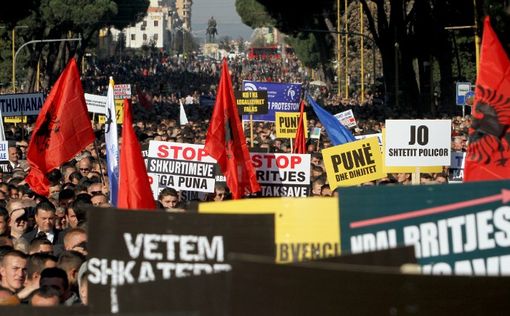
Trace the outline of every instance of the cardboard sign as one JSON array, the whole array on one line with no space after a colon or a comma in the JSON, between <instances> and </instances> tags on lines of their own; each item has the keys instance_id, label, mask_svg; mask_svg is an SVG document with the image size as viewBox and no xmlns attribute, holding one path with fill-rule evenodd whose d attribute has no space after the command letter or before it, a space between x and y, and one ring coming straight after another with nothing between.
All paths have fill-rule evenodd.
<instances>
[{"instance_id":1,"label":"cardboard sign","mask_svg":"<svg viewBox=\"0 0 510 316\"><path fill-rule=\"evenodd\" d=\"M340 256L339 237L339 227L337 198L268 198L246 199L232 201L199 203L199 213L249 214L275 214L275 239L277 252L276 261L282 263L309 260L316 260L322 258Z\"/></svg>"},{"instance_id":2,"label":"cardboard sign","mask_svg":"<svg viewBox=\"0 0 510 316\"><path fill-rule=\"evenodd\" d=\"M27 116L4 116L3 119L4 119L4 123L27 123Z\"/></svg>"},{"instance_id":3,"label":"cardboard sign","mask_svg":"<svg viewBox=\"0 0 510 316\"><path fill-rule=\"evenodd\" d=\"M416 255L424 273L431 274L482 275L486 276L501 275L510 275L510 219L509 190L510 186L508 181L469 183L449 185L409 186L392 186L374 187L369 189L347 188L340 190L340 214L342 250L354 253L360 253L396 247L400 245L411 245L415 247Z\"/></svg>"},{"instance_id":4,"label":"cardboard sign","mask_svg":"<svg viewBox=\"0 0 510 316\"><path fill-rule=\"evenodd\" d=\"M168 187L174 188L178 191L183 191L214 192L215 180L215 168L216 160L207 154L204 149L204 145L156 141L150 141L147 162L147 170L152 187L155 200L161 189Z\"/></svg>"},{"instance_id":5,"label":"cardboard sign","mask_svg":"<svg viewBox=\"0 0 510 316\"><path fill-rule=\"evenodd\" d=\"M383 161L384 173L412 173L416 172L419 168L420 173L440 173L444 170L442 166L390 166L386 165L385 156L386 155L382 154ZM381 134L382 136L382 144L381 151L384 153L384 145L386 141L386 130L384 127Z\"/></svg>"},{"instance_id":6,"label":"cardboard sign","mask_svg":"<svg viewBox=\"0 0 510 316\"><path fill-rule=\"evenodd\" d=\"M171 281L176 279L227 271L231 269L228 259L229 253L234 252L263 255L274 258L274 215L240 215L170 214L165 212L145 211L127 212L122 210L93 208L88 211L89 249L88 271L89 275L89 304L95 313L126 313L139 301L146 301L147 297L135 292L120 291L125 285L152 284L158 285L161 292L162 281Z\"/></svg>"},{"instance_id":7,"label":"cardboard sign","mask_svg":"<svg viewBox=\"0 0 510 316\"><path fill-rule=\"evenodd\" d=\"M268 114L268 102L267 91L235 91L235 96L238 110L239 114Z\"/></svg>"},{"instance_id":8,"label":"cardboard sign","mask_svg":"<svg viewBox=\"0 0 510 316\"><path fill-rule=\"evenodd\" d=\"M322 150L325 167L327 172L328 181L331 187L355 185L382 178L387 175L383 172L382 163L382 159L380 149L377 138L372 137L363 140L347 143Z\"/></svg>"},{"instance_id":9,"label":"cardboard sign","mask_svg":"<svg viewBox=\"0 0 510 316\"><path fill-rule=\"evenodd\" d=\"M85 93L84 95L87 106L88 112L101 114L105 115L106 109L107 96L97 95Z\"/></svg>"},{"instance_id":10,"label":"cardboard sign","mask_svg":"<svg viewBox=\"0 0 510 316\"><path fill-rule=\"evenodd\" d=\"M257 180L261 186L261 195L267 197L273 196L298 197L305 197L310 195L310 154L284 154L262 153L250 153L252 163L256 170Z\"/></svg>"},{"instance_id":11,"label":"cardboard sign","mask_svg":"<svg viewBox=\"0 0 510 316\"><path fill-rule=\"evenodd\" d=\"M380 146L384 145L383 144L383 138L382 133L376 133L372 134L360 135L355 135L356 140L360 140L372 137L377 137Z\"/></svg>"},{"instance_id":12,"label":"cardboard sign","mask_svg":"<svg viewBox=\"0 0 510 316\"><path fill-rule=\"evenodd\" d=\"M124 100L114 100L115 103L116 113L117 124L123 124L124 111L123 110L124 106L123 105ZM98 122L102 124L105 124L106 120L106 116L104 115L99 115L98 118Z\"/></svg>"},{"instance_id":13,"label":"cardboard sign","mask_svg":"<svg viewBox=\"0 0 510 316\"><path fill-rule=\"evenodd\" d=\"M466 153L464 152L460 152L452 151L450 168L448 170L449 173L448 178L448 182L451 183L462 183L463 181L463 177Z\"/></svg>"},{"instance_id":14,"label":"cardboard sign","mask_svg":"<svg viewBox=\"0 0 510 316\"><path fill-rule=\"evenodd\" d=\"M42 93L23 93L21 94L8 94L0 95L0 109L3 116L15 116L34 115L38 115L44 103L44 98Z\"/></svg>"},{"instance_id":15,"label":"cardboard sign","mask_svg":"<svg viewBox=\"0 0 510 316\"><path fill-rule=\"evenodd\" d=\"M276 138L296 138L297 129L299 124L300 112L276 112ZM305 138L309 137L308 136L307 120L306 111L303 114L303 121L305 133Z\"/></svg>"},{"instance_id":16,"label":"cardboard sign","mask_svg":"<svg viewBox=\"0 0 510 316\"><path fill-rule=\"evenodd\" d=\"M132 95L131 89L131 85L129 84L115 84L114 87L114 99L130 99Z\"/></svg>"},{"instance_id":17,"label":"cardboard sign","mask_svg":"<svg viewBox=\"0 0 510 316\"><path fill-rule=\"evenodd\" d=\"M254 121L264 121L275 122L275 112L299 112L299 104L301 96L301 84L284 83L264 82L248 81L244 80L242 85L244 91L267 91L268 97L268 114L254 115L253 118ZM243 115L242 120L248 120L250 119L249 115Z\"/></svg>"},{"instance_id":18,"label":"cardboard sign","mask_svg":"<svg viewBox=\"0 0 510 316\"><path fill-rule=\"evenodd\" d=\"M450 164L451 134L451 120L386 120L386 141L384 153L385 155L385 162L387 166L445 166Z\"/></svg>"},{"instance_id":19,"label":"cardboard sign","mask_svg":"<svg viewBox=\"0 0 510 316\"><path fill-rule=\"evenodd\" d=\"M321 128L315 127L312 130L312 132L310 136L311 139L320 139L321 133Z\"/></svg>"},{"instance_id":20,"label":"cardboard sign","mask_svg":"<svg viewBox=\"0 0 510 316\"><path fill-rule=\"evenodd\" d=\"M334 115L340 122L343 125L348 128L356 127L357 123L353 113L352 109L346 111L338 113Z\"/></svg>"}]
</instances>

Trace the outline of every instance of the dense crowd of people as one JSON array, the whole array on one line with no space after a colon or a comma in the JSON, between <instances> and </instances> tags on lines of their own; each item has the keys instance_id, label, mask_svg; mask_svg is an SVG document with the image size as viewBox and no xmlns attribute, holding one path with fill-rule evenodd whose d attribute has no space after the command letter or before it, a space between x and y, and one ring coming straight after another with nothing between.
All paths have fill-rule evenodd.
<instances>
[{"instance_id":1,"label":"dense crowd of people","mask_svg":"<svg viewBox=\"0 0 510 316\"><path fill-rule=\"evenodd\" d=\"M28 304L40 306L87 304L87 220L86 211L89 206L110 207L103 125L94 121L97 141L89 146L72 160L47 175L51 185L48 196L41 196L32 191L25 181L29 168L26 158L28 143L33 124L5 124L5 134L8 141L8 160L1 165L0 184L0 304ZM132 84L136 124L134 128L143 149L152 140L200 144L205 142L212 106L202 101L214 98L219 79L220 60L175 57L161 52L147 56L113 57L102 60L89 60L81 81L86 93L105 95L110 75L119 83ZM369 93L362 104L356 98L343 99L323 88L316 90L308 84L310 77L307 71L292 54L283 59L261 60L235 59L229 61L235 90L240 88L243 80L282 82L302 82L304 88L320 98L326 110L333 114L352 109L358 124L352 131L354 135L381 134L388 111L377 93ZM321 139L308 140L307 151L311 156L311 196L331 196L336 194L336 188L329 186L320 150L331 146L324 128L311 109L307 106L308 128L321 128ZM290 140L276 138L275 124L270 122L255 122L253 145L250 139L249 125L245 122L246 141L252 150L280 153L291 153ZM175 211L188 211L190 206L174 188L165 188L158 194L157 205L160 210ZM467 144L467 130L470 125L469 117L452 117L452 150L465 152ZM412 184L411 173L397 173L362 185ZM204 201L219 201L230 199L227 185L219 183L213 192L204 196ZM421 174L420 184L448 183L448 167L443 172L432 174ZM180 102L184 105L189 123L181 126L179 122ZM150 99L150 104L140 104L138 94L142 94Z\"/></svg>"}]
</instances>

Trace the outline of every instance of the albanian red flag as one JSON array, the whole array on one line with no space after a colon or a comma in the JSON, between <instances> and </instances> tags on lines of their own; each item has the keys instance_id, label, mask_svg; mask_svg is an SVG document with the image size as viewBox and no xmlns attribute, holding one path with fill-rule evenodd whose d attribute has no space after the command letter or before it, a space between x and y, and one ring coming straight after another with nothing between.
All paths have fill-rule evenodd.
<instances>
[{"instance_id":1,"label":"albanian red flag","mask_svg":"<svg viewBox=\"0 0 510 316\"><path fill-rule=\"evenodd\" d=\"M306 122L304 120L304 100L302 100L300 106L300 115L297 132L296 132L294 148L294 153L299 154L305 154L306 152L306 145L305 130L305 126Z\"/></svg>"},{"instance_id":2,"label":"albanian red flag","mask_svg":"<svg viewBox=\"0 0 510 316\"><path fill-rule=\"evenodd\" d=\"M150 98L147 93L143 93L145 92L141 91L137 85L136 90L138 99L141 106L147 110L148 110L152 109L153 105Z\"/></svg>"},{"instance_id":3,"label":"albanian red flag","mask_svg":"<svg viewBox=\"0 0 510 316\"><path fill-rule=\"evenodd\" d=\"M484 24L479 71L476 83L474 106L472 110L473 121L469 133L469 143L466 157L464 177L464 181L510 179L510 62L503 48L490 24L490 19L486 16Z\"/></svg>"},{"instance_id":4,"label":"albanian red flag","mask_svg":"<svg viewBox=\"0 0 510 316\"><path fill-rule=\"evenodd\" d=\"M78 70L76 60L72 58L54 85L45 101L36 121L27 152L27 159L31 167L30 172L25 180L36 193L47 196L50 182L44 175L71 159L88 145L94 141L95 137L89 117Z\"/></svg>"},{"instance_id":5,"label":"albanian red flag","mask_svg":"<svg viewBox=\"0 0 510 316\"><path fill-rule=\"evenodd\" d=\"M124 99L124 120L122 132L122 141L120 153L119 182L117 205L119 208L134 209L155 209L155 202L152 193L140 145L133 128L133 122L131 110L131 105L128 99Z\"/></svg>"},{"instance_id":6,"label":"albanian red flag","mask_svg":"<svg viewBox=\"0 0 510 316\"><path fill-rule=\"evenodd\" d=\"M255 171L251 161L238 113L227 63L225 59L223 59L222 71L213 112L206 138L205 147L205 151L212 157L216 159L222 171L226 178L227 185L232 193L233 199L239 199L246 193L255 192L260 191L260 186L257 181Z\"/></svg>"}]
</instances>

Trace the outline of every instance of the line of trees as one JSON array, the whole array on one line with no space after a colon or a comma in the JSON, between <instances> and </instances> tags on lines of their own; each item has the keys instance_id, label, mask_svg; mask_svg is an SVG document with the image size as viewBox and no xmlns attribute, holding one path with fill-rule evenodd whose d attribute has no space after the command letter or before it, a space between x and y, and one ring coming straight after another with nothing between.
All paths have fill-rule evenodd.
<instances>
[{"instance_id":1,"label":"line of trees","mask_svg":"<svg viewBox=\"0 0 510 316\"><path fill-rule=\"evenodd\" d=\"M505 47L510 51L510 22L508 0L356 0L340 0L340 11L342 30L347 16L349 32L360 32L360 20L359 7L363 7L365 32L376 44L378 65L376 70L383 80L386 104L403 113L413 113L418 116L438 112L450 114L458 110L455 104L455 81L475 82L476 76L474 33L482 35L483 16L491 15L493 25ZM236 8L244 23L252 27L273 26L289 36L289 41L294 47L296 52L305 65L320 70L324 80L333 83L336 72L333 68L336 55L337 0L317 0L297 9L294 1L248 0L236 0ZM351 66L347 69L352 76L359 76L359 59L360 45L358 36L350 36L349 47L349 59ZM478 29L449 30L445 27L458 26L473 26L476 18ZM365 54L371 54L371 41L364 41ZM368 73L372 73L372 65L366 61ZM316 29L330 32L309 32ZM346 64L341 58L340 63L341 67Z\"/></svg>"},{"instance_id":2,"label":"line of trees","mask_svg":"<svg viewBox=\"0 0 510 316\"><path fill-rule=\"evenodd\" d=\"M32 40L73 38L82 37L81 43L75 42L62 42L28 45L16 60L20 81L24 83L24 91L32 91L36 84L36 74L37 64L40 64L42 86L46 88L56 80L70 56L76 56L80 63L87 49L96 47L98 43L98 33L101 28L113 26L118 29L122 29L129 25L133 25L142 20L146 13L149 6L150 0L16 0L16 10L0 10L0 17L0 53L0 69L8 69L12 62L12 29L15 31L15 44L16 48ZM0 75L0 82L6 87L12 85L11 72L2 71Z\"/></svg>"}]
</instances>

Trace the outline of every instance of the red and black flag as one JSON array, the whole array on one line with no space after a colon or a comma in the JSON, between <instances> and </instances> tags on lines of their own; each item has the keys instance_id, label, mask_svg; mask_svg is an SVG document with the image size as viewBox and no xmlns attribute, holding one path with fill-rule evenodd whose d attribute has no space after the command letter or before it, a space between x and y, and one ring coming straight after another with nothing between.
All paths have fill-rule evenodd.
<instances>
[{"instance_id":1,"label":"red and black flag","mask_svg":"<svg viewBox=\"0 0 510 316\"><path fill-rule=\"evenodd\" d=\"M207 134L205 145L205 151L212 157L216 159L222 171L226 178L227 185L232 193L233 199L239 199L246 193L252 193L260 191L260 186L257 181L255 171L251 161L241 123L239 116L233 91L231 79L226 59L223 59L222 71L213 112Z\"/></svg>"},{"instance_id":2,"label":"red and black flag","mask_svg":"<svg viewBox=\"0 0 510 316\"><path fill-rule=\"evenodd\" d=\"M485 17L481 50L481 55L475 93L474 106L472 110L473 121L469 133L469 141L465 164L464 181L510 179L510 62L508 57L491 26L489 17Z\"/></svg>"},{"instance_id":3,"label":"red and black flag","mask_svg":"<svg viewBox=\"0 0 510 316\"><path fill-rule=\"evenodd\" d=\"M300 106L300 114L298 126L295 138L294 147L294 153L299 154L305 154L306 152L306 142L305 133L306 123L304 120L304 100L302 100Z\"/></svg>"}]
</instances>

